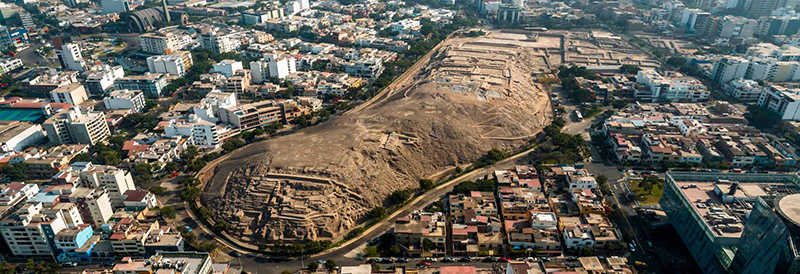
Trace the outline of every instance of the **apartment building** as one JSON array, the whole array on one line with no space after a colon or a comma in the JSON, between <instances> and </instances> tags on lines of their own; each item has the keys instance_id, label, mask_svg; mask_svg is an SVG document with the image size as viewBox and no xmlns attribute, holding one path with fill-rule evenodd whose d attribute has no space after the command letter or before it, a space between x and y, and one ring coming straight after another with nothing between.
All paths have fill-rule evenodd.
<instances>
[{"instance_id":1,"label":"apartment building","mask_svg":"<svg viewBox=\"0 0 800 274\"><path fill-rule=\"evenodd\" d=\"M30 158L24 161L26 169L26 173L33 178L44 179L49 179L68 167L71 160L77 155L83 153L88 153L89 145L83 144L79 144L75 145L63 145L51 148L45 153L39 157L35 158Z\"/></svg>"},{"instance_id":2,"label":"apartment building","mask_svg":"<svg viewBox=\"0 0 800 274\"><path fill-rule=\"evenodd\" d=\"M229 77L228 77L223 80L223 90L229 92L238 93L242 93L247 92L250 88L252 80L250 70L242 69Z\"/></svg>"},{"instance_id":3,"label":"apartment building","mask_svg":"<svg viewBox=\"0 0 800 274\"><path fill-rule=\"evenodd\" d=\"M204 120L192 115L186 119L175 119L169 120L167 125L164 125L164 132L167 137L182 136L187 137L191 137L191 144L197 146L204 148L217 148L221 143L222 139L220 134L228 130L225 128L214 123Z\"/></svg>"},{"instance_id":4,"label":"apartment building","mask_svg":"<svg viewBox=\"0 0 800 274\"><path fill-rule=\"evenodd\" d=\"M76 263L89 263L98 258L93 258L93 249L101 239L101 235L95 235L91 226L87 225L80 225L82 226L73 227L60 231L55 238L55 245L58 252L57 261L61 263L73 262Z\"/></svg>"},{"instance_id":5,"label":"apartment building","mask_svg":"<svg viewBox=\"0 0 800 274\"><path fill-rule=\"evenodd\" d=\"M230 34L222 34L210 32L211 33L205 33L201 35L201 42L202 48L210 50L215 53L220 54L218 53L232 52L238 50L241 45L241 43L234 35Z\"/></svg>"},{"instance_id":6,"label":"apartment building","mask_svg":"<svg viewBox=\"0 0 800 274\"><path fill-rule=\"evenodd\" d=\"M124 193L130 190L135 190L136 188L130 171L112 166L102 165L96 165L89 162L77 162L70 165L71 172L78 175L81 181L81 185L89 188L100 189L104 189L109 193L109 197L111 204L114 208L124 208Z\"/></svg>"},{"instance_id":7,"label":"apartment building","mask_svg":"<svg viewBox=\"0 0 800 274\"><path fill-rule=\"evenodd\" d=\"M142 51L149 53L155 54L170 55L177 51L181 49L180 44L180 39L177 34L169 33L154 32L150 32L139 35Z\"/></svg>"},{"instance_id":8,"label":"apartment building","mask_svg":"<svg viewBox=\"0 0 800 274\"><path fill-rule=\"evenodd\" d=\"M142 163L153 164L163 167L165 163L179 158L182 151L192 143L191 137L177 136L172 137L149 135L151 136L144 136L140 135L135 137L131 140L127 140L123 145L123 151L129 156L126 160L131 166Z\"/></svg>"},{"instance_id":9,"label":"apartment building","mask_svg":"<svg viewBox=\"0 0 800 274\"><path fill-rule=\"evenodd\" d=\"M109 192L103 189L95 189L83 187L78 187L68 184L50 186L40 194L43 198L55 196L60 200L75 204L77 206L81 219L84 223L92 225L95 228L99 228L110 219L113 214L114 208L111 203L109 196Z\"/></svg>"},{"instance_id":10,"label":"apartment building","mask_svg":"<svg viewBox=\"0 0 800 274\"><path fill-rule=\"evenodd\" d=\"M51 100L55 103L68 103L74 105L79 105L88 99L88 95L84 86L78 83L71 83L66 85L60 86L50 91Z\"/></svg>"},{"instance_id":11,"label":"apartment building","mask_svg":"<svg viewBox=\"0 0 800 274\"><path fill-rule=\"evenodd\" d=\"M0 189L0 206L10 208L12 208L25 201L35 196L39 191L39 185L37 184L17 182L12 182L1 186ZM1 218L6 216L0 216Z\"/></svg>"},{"instance_id":12,"label":"apartment building","mask_svg":"<svg viewBox=\"0 0 800 274\"><path fill-rule=\"evenodd\" d=\"M384 68L382 59L377 57L369 57L345 63L344 66L344 72L352 76L370 79L375 79L382 73Z\"/></svg>"},{"instance_id":13,"label":"apartment building","mask_svg":"<svg viewBox=\"0 0 800 274\"><path fill-rule=\"evenodd\" d=\"M425 212L418 212L399 219L395 221L394 233L397 243L402 248L403 252L407 252L409 256L416 257L437 257L445 255L446 239L445 218L442 212L429 213ZM424 242L429 241L433 243L433 248L429 250L424 248Z\"/></svg>"},{"instance_id":14,"label":"apartment building","mask_svg":"<svg viewBox=\"0 0 800 274\"><path fill-rule=\"evenodd\" d=\"M113 87L116 79L124 77L124 69L120 66L113 66L103 65L101 69L99 70L89 72L85 81L85 85L88 93L95 95L99 95L108 93Z\"/></svg>"},{"instance_id":15,"label":"apartment building","mask_svg":"<svg viewBox=\"0 0 800 274\"><path fill-rule=\"evenodd\" d=\"M156 98L160 97L163 89L167 84L166 75L161 73L153 73L149 74L136 76L128 76L116 79L114 83L114 89L120 89L141 90L147 97Z\"/></svg>"},{"instance_id":16,"label":"apartment building","mask_svg":"<svg viewBox=\"0 0 800 274\"><path fill-rule=\"evenodd\" d=\"M800 121L800 89L794 89L779 85L771 84L764 88L757 103L759 105L778 114L783 120L789 120Z\"/></svg>"},{"instance_id":17,"label":"apartment building","mask_svg":"<svg viewBox=\"0 0 800 274\"><path fill-rule=\"evenodd\" d=\"M110 131L104 113L99 111L88 112L84 112L78 107L74 107L69 110L58 113L47 119L42 125L46 132L50 143L58 145L63 144L86 144L93 145L101 142L105 142L110 136Z\"/></svg>"},{"instance_id":18,"label":"apartment building","mask_svg":"<svg viewBox=\"0 0 800 274\"><path fill-rule=\"evenodd\" d=\"M0 233L3 237L12 254L19 257L31 257L52 256L55 245L54 239L56 234L68 227L60 210L50 215L42 213L44 206L42 203L27 203L21 208L17 210L11 215L0 221Z\"/></svg>"},{"instance_id":19,"label":"apartment building","mask_svg":"<svg viewBox=\"0 0 800 274\"><path fill-rule=\"evenodd\" d=\"M221 61L214 64L211 71L213 73L219 73L225 76L225 77L229 77L233 75L239 71L243 69L243 65L241 61L227 59Z\"/></svg>"},{"instance_id":20,"label":"apartment building","mask_svg":"<svg viewBox=\"0 0 800 274\"><path fill-rule=\"evenodd\" d=\"M654 101L662 100L681 101L695 102L707 100L711 92L699 80L676 72L669 72L664 76L652 70L640 70L637 75L637 83L644 85L649 88Z\"/></svg>"},{"instance_id":21,"label":"apartment building","mask_svg":"<svg viewBox=\"0 0 800 274\"><path fill-rule=\"evenodd\" d=\"M725 84L735 79L744 78L748 70L749 62L748 60L741 57L733 56L729 56L716 61L713 68L711 79L716 82L720 84Z\"/></svg>"},{"instance_id":22,"label":"apartment building","mask_svg":"<svg viewBox=\"0 0 800 274\"><path fill-rule=\"evenodd\" d=\"M284 79L290 74L297 72L297 61L293 56L286 54L279 54L275 53L269 55L262 59L250 63L250 67L252 71L253 83L261 83L268 82L270 78Z\"/></svg>"},{"instance_id":23,"label":"apartment building","mask_svg":"<svg viewBox=\"0 0 800 274\"><path fill-rule=\"evenodd\" d=\"M151 56L147 58L148 70L152 73L163 73L175 76L184 76L189 70L193 64L191 53L187 51L178 51L176 54L168 55Z\"/></svg>"},{"instance_id":24,"label":"apartment building","mask_svg":"<svg viewBox=\"0 0 800 274\"><path fill-rule=\"evenodd\" d=\"M146 102L145 96L143 92L139 90L120 89L112 91L108 96L103 99L103 102L106 110L130 109L134 112L140 112L144 109Z\"/></svg>"},{"instance_id":25,"label":"apartment building","mask_svg":"<svg viewBox=\"0 0 800 274\"><path fill-rule=\"evenodd\" d=\"M763 87L760 86L757 81L745 79L736 79L729 82L723 86L723 91L730 96L744 102L748 102L753 103L758 101L760 97Z\"/></svg>"},{"instance_id":26,"label":"apartment building","mask_svg":"<svg viewBox=\"0 0 800 274\"><path fill-rule=\"evenodd\" d=\"M228 123L238 128L242 131L257 127L262 127L274 123L282 123L285 119L285 114L283 105L275 101L261 101L249 104L234 106L235 107L220 108L220 121L224 123Z\"/></svg>"},{"instance_id":27,"label":"apartment building","mask_svg":"<svg viewBox=\"0 0 800 274\"><path fill-rule=\"evenodd\" d=\"M228 92L221 92L216 90L206 94L206 95L197 105L192 108L192 113L198 118L215 123L219 122L219 113L221 108L234 107L238 105L238 101L236 97L236 93Z\"/></svg>"},{"instance_id":28,"label":"apartment building","mask_svg":"<svg viewBox=\"0 0 800 274\"><path fill-rule=\"evenodd\" d=\"M144 223L132 218L123 218L112 225L109 240L116 256L121 257L129 256L136 257L141 257L154 255L159 252L183 252L184 241L179 233L173 232L169 226L160 226L158 222Z\"/></svg>"},{"instance_id":29,"label":"apartment building","mask_svg":"<svg viewBox=\"0 0 800 274\"><path fill-rule=\"evenodd\" d=\"M62 68L66 70L81 71L85 70L86 64L85 60L83 59L79 45L72 43L63 44L60 48L56 48L55 52L62 67Z\"/></svg>"},{"instance_id":30,"label":"apartment building","mask_svg":"<svg viewBox=\"0 0 800 274\"><path fill-rule=\"evenodd\" d=\"M5 59L0 59L0 75L4 75L13 71L19 68L23 67L23 65L22 60L21 60L17 58L3 58Z\"/></svg>"}]
</instances>

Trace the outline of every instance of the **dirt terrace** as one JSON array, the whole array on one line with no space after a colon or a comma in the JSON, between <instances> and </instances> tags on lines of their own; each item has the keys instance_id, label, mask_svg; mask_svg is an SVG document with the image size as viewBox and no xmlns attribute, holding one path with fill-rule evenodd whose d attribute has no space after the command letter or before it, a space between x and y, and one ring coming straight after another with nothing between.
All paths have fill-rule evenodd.
<instances>
[{"instance_id":1,"label":"dirt terrace","mask_svg":"<svg viewBox=\"0 0 800 274\"><path fill-rule=\"evenodd\" d=\"M247 242L257 243L281 240L339 239L348 231L362 222L370 209L383 203L386 197L396 190L417 187L418 179L475 160L493 147L512 149L524 145L530 137L550 121L552 112L547 95L531 74L547 66L545 53L529 47L520 47L521 42L535 43L535 36L490 34L485 37L451 39L444 42L382 93L363 105L319 125L301 130L291 135L279 137L254 144L220 163L203 196L203 203L215 210L215 218L228 220L236 229L230 233Z\"/></svg>"}]
</instances>

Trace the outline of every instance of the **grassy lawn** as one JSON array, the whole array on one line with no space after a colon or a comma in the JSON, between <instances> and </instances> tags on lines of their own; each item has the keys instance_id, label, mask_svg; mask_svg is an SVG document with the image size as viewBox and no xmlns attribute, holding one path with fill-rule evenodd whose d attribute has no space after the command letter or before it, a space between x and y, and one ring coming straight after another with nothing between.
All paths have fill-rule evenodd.
<instances>
[{"instance_id":1,"label":"grassy lawn","mask_svg":"<svg viewBox=\"0 0 800 274\"><path fill-rule=\"evenodd\" d=\"M632 191L636 194L636 199L643 205L657 205L663 193L662 185L654 185L650 192L644 190L639 188L640 180L629 180L628 182L630 186Z\"/></svg>"}]
</instances>

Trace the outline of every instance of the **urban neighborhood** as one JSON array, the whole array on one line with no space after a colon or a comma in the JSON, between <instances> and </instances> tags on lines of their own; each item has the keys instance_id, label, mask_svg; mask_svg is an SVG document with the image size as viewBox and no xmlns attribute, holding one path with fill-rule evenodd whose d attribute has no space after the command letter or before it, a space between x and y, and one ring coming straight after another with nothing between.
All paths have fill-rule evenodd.
<instances>
[{"instance_id":1,"label":"urban neighborhood","mask_svg":"<svg viewBox=\"0 0 800 274\"><path fill-rule=\"evenodd\" d=\"M17 0L0 4L0 273L163 274L337 274L754 273L800 273L800 7L796 1L760 0L601 0L597 1L453 0Z\"/></svg>"}]
</instances>

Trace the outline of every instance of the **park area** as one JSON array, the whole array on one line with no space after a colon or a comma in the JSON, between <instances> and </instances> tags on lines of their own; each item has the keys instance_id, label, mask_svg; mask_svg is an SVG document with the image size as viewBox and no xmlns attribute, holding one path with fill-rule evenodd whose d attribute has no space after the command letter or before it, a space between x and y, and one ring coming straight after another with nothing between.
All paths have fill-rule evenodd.
<instances>
[{"instance_id":1,"label":"park area","mask_svg":"<svg viewBox=\"0 0 800 274\"><path fill-rule=\"evenodd\" d=\"M649 176L642 179L630 179L628 182L631 188L631 190L634 194L637 201L642 205L654 205L658 204L661 197L663 193L664 180L659 178L655 176Z\"/></svg>"}]
</instances>

